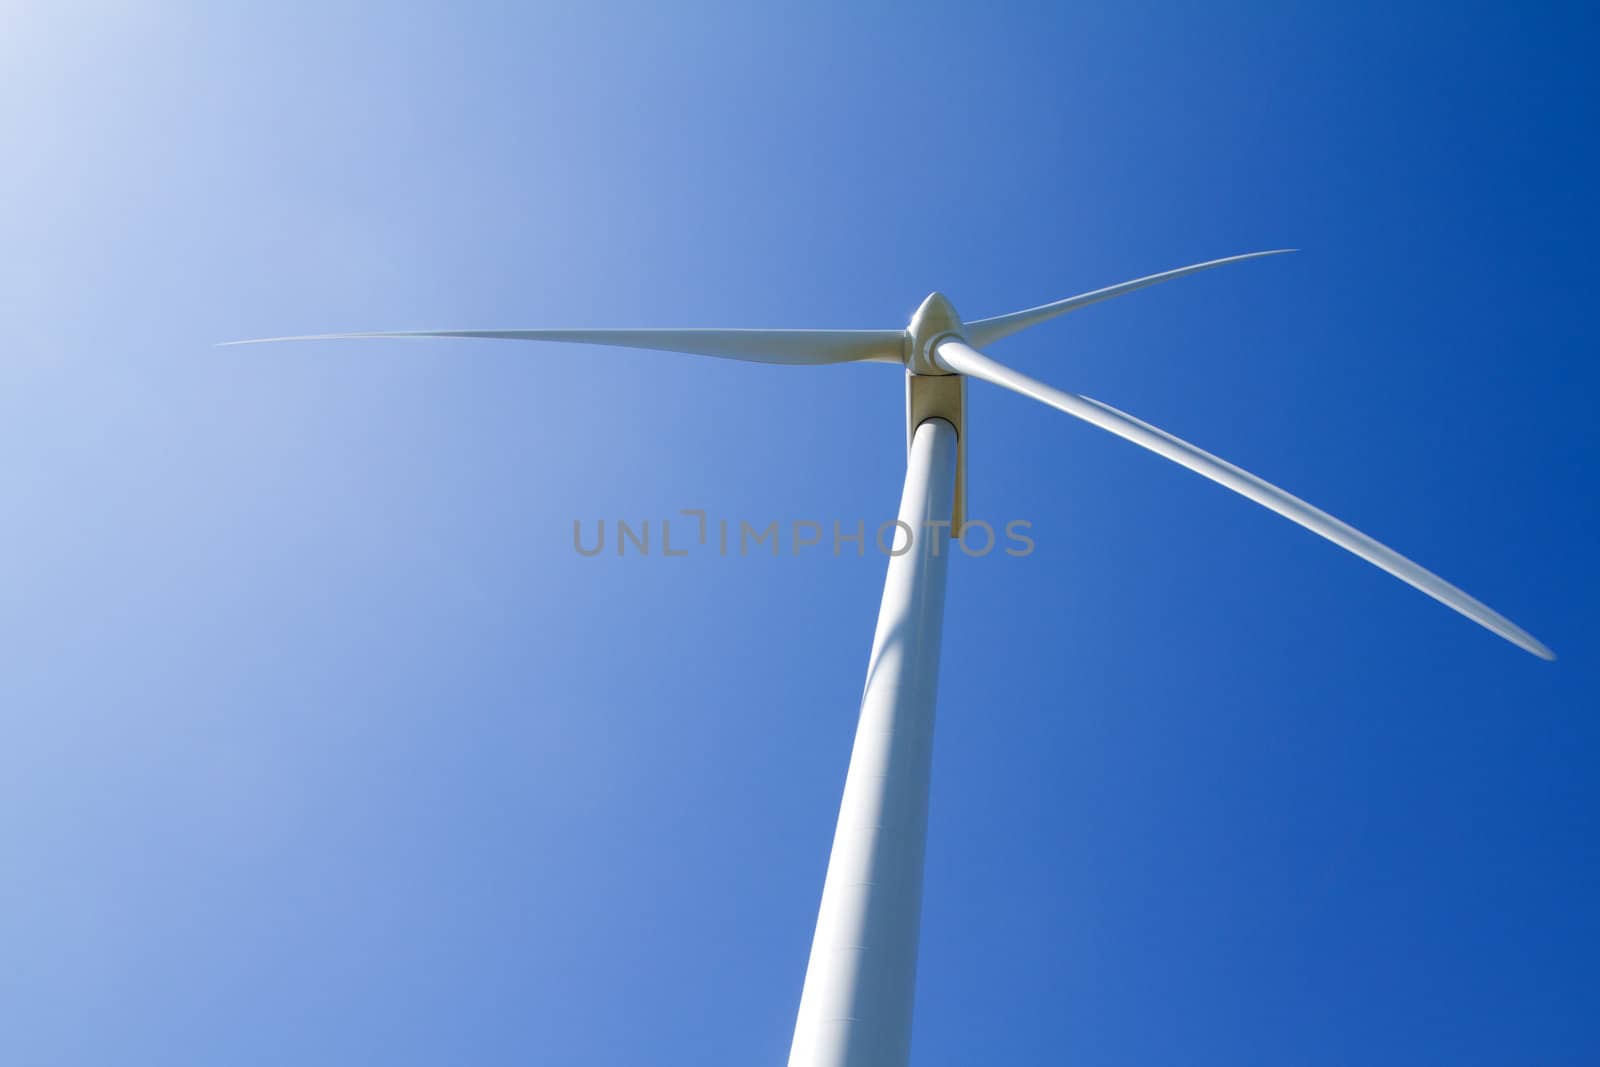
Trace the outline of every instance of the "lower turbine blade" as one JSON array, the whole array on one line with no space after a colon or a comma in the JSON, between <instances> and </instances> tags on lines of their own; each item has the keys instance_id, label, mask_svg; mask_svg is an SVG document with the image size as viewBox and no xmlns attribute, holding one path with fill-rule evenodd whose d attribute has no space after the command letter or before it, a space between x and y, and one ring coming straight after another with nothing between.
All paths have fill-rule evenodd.
<instances>
[{"instance_id":1,"label":"lower turbine blade","mask_svg":"<svg viewBox=\"0 0 1600 1067\"><path fill-rule=\"evenodd\" d=\"M988 381L1046 404L1132 442L1228 488L1327 539L1407 583L1523 649L1546 660L1554 660L1554 653L1531 635L1478 600L1424 568L1341 521L1285 491L1162 430L1100 402L1041 383L995 361L962 342L949 339L936 348L936 362L947 371Z\"/></svg>"},{"instance_id":2,"label":"lower turbine blade","mask_svg":"<svg viewBox=\"0 0 1600 1067\"><path fill-rule=\"evenodd\" d=\"M968 323L965 332L974 344L981 347L1032 326L1070 311L1163 282L1188 276L1223 265L1296 251L1290 248L1237 255L1196 264L1136 279L1025 310Z\"/></svg>"},{"instance_id":3,"label":"lower turbine blade","mask_svg":"<svg viewBox=\"0 0 1600 1067\"><path fill-rule=\"evenodd\" d=\"M372 338L470 338L571 343L670 351L752 362L794 365L815 365L856 362L902 363L904 331L685 329L652 330L625 329L621 330L462 330L387 332L311 335L227 342L232 345L290 341Z\"/></svg>"}]
</instances>

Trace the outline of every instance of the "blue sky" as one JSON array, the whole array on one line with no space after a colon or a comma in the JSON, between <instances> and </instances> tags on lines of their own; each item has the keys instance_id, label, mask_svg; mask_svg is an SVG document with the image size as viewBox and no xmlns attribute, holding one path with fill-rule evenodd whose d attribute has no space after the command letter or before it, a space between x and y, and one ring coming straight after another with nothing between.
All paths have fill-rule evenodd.
<instances>
[{"instance_id":1,"label":"blue sky","mask_svg":"<svg viewBox=\"0 0 1600 1067\"><path fill-rule=\"evenodd\" d=\"M6 17L0 182L0 717L0 1061L19 1064L755 1064L786 1056L882 578L882 558L578 558L572 520L659 519L690 507L752 522L892 517L903 467L902 382L890 367L760 368L662 354L452 342L215 349L233 337L370 328L589 326L896 327L936 287L973 319L1218 255L1289 245L1301 254L1233 267L1086 310L994 347L1024 372L1110 402L1285 486L1438 571L1532 631L1563 657L1545 665L1309 534L1168 463L1022 399L974 386L969 406L972 513L1033 522L1034 555L955 560L950 582L914 1054L917 1064L1581 1064L1599 1057L1596 588L1594 16L1577 6L1247 5L1082 7L342 5L23 5Z\"/></svg>"}]
</instances>

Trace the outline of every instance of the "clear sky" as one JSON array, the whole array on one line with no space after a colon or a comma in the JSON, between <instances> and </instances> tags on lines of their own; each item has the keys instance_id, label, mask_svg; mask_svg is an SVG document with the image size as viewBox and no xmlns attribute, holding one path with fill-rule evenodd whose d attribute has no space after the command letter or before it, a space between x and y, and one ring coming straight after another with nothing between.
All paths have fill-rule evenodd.
<instances>
[{"instance_id":1,"label":"clear sky","mask_svg":"<svg viewBox=\"0 0 1600 1067\"><path fill-rule=\"evenodd\" d=\"M971 512L1033 522L1034 554L953 561L948 607L914 1054L917 1064L1585 1064L1600 1061L1600 721L1595 393L1597 23L1582 5L1004 5L271 5L9 5L0 30L0 648L0 1063L23 1065L781 1064L790 1037L884 569L881 557L578 557L572 521L659 520L687 507L750 522L891 518L903 468L902 382L892 367L763 368L662 354L455 342L213 348L228 338L335 330L522 326L898 327L933 288L973 319L1231 252L1302 248L1091 308L996 345L993 356L1152 421L1309 499L1455 581L1549 643L1562 659L1543 664L1336 548L1175 466L1014 395L971 389Z\"/></svg>"}]
</instances>

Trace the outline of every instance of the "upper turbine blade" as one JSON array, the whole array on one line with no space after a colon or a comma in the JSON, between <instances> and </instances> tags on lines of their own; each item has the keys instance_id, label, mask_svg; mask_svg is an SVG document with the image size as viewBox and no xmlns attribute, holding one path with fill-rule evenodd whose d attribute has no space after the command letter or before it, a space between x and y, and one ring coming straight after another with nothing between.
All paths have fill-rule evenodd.
<instances>
[{"instance_id":1,"label":"upper turbine blade","mask_svg":"<svg viewBox=\"0 0 1600 1067\"><path fill-rule=\"evenodd\" d=\"M1549 661L1555 659L1554 653L1534 637L1465 592L1343 522L1263 480L1164 431L1098 401L1046 385L994 361L961 341L948 339L936 348L936 361L947 371L982 379L1040 401L1148 449L1242 495L1325 538L1391 574L1529 652Z\"/></svg>"},{"instance_id":2,"label":"upper turbine blade","mask_svg":"<svg viewBox=\"0 0 1600 1067\"><path fill-rule=\"evenodd\" d=\"M574 343L670 351L769 364L812 365L870 361L901 363L905 333L897 330L856 331L844 330L638 329L586 330L466 330L379 332L293 336L226 342L233 345L285 341L366 338L477 338Z\"/></svg>"},{"instance_id":3,"label":"upper turbine blade","mask_svg":"<svg viewBox=\"0 0 1600 1067\"><path fill-rule=\"evenodd\" d=\"M965 324L966 334L973 344L980 347L1067 312L1158 283L1184 277L1226 264L1291 252L1296 249L1280 249L1232 256L1196 264L1140 278L1036 307Z\"/></svg>"}]
</instances>

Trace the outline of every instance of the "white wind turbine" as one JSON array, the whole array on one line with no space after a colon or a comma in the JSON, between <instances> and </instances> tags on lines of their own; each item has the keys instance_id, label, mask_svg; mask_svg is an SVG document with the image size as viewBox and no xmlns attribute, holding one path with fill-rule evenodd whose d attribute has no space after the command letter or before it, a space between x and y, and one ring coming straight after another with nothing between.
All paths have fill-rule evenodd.
<instances>
[{"instance_id":1,"label":"white wind turbine","mask_svg":"<svg viewBox=\"0 0 1600 1067\"><path fill-rule=\"evenodd\" d=\"M1277 250L1223 258L1141 278L1014 313L965 324L942 294L929 295L904 329L864 331L696 329L642 330L459 330L342 334L265 340L317 340L339 338L479 338L580 343L671 351L762 363L804 365L875 362L906 368L908 466L898 517L914 534L889 563L854 742L791 1047L789 1067L892 1067L908 1063L921 895L933 727L948 552L939 551L936 525L949 518L960 532L965 512L964 398L967 378L979 379L1035 399L1178 463L1339 545L1538 657L1555 659L1548 647L1473 597L1338 519L1218 457L1101 402L1039 382L989 358L980 349L1019 331L1093 303L1226 264L1292 250Z\"/></svg>"}]
</instances>

